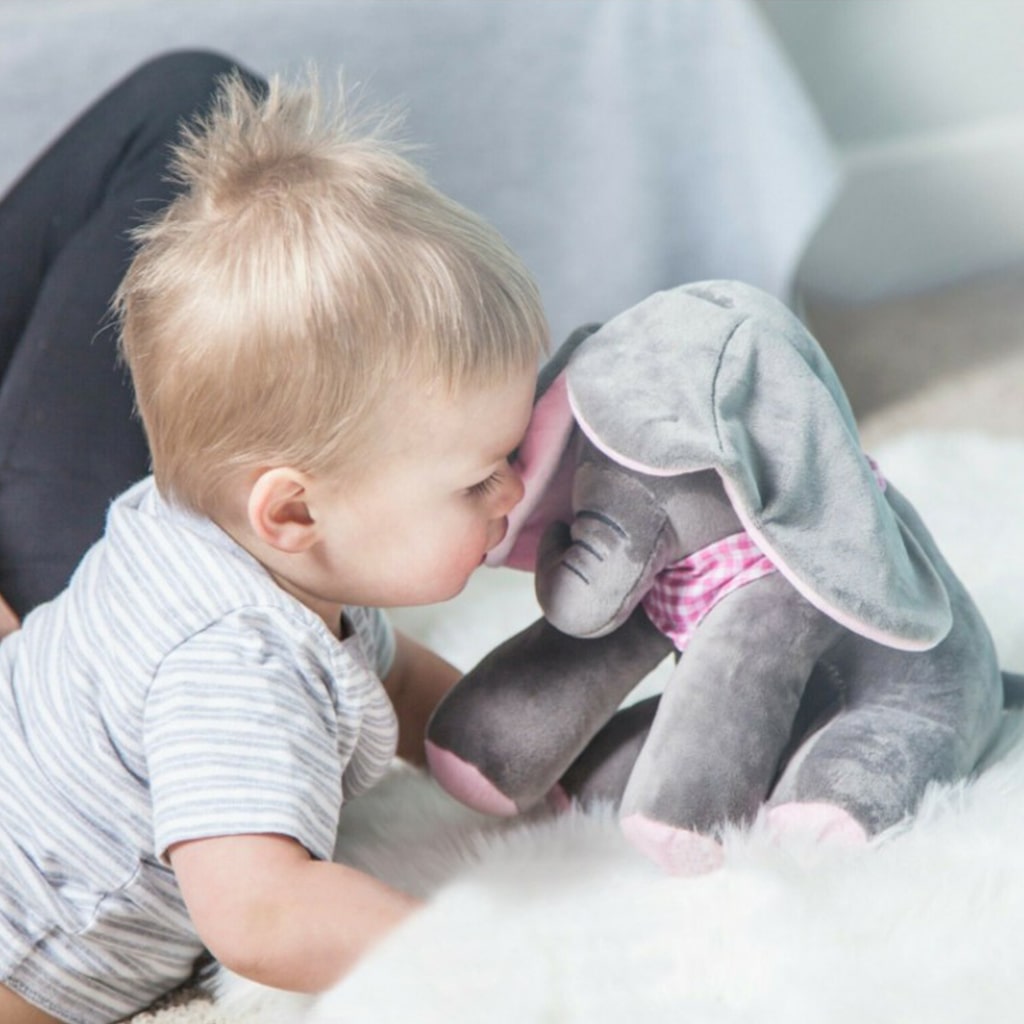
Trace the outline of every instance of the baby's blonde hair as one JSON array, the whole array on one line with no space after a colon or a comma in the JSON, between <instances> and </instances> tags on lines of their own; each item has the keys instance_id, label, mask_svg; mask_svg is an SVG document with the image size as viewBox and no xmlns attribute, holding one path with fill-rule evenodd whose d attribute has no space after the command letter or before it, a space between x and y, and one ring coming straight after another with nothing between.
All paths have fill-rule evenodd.
<instances>
[{"instance_id":1,"label":"baby's blonde hair","mask_svg":"<svg viewBox=\"0 0 1024 1024\"><path fill-rule=\"evenodd\" d=\"M172 165L183 190L164 212L136 231L139 248L116 297L123 354L130 368L158 485L167 496L198 511L214 514L227 480L262 465L291 465L316 475L367 462L390 392L409 380L452 391L494 382L537 362L547 348L547 328L537 289L527 270L493 228L439 191L376 129L359 128L347 117L341 95L333 104L322 103L314 78L302 87L286 87L275 77L260 97L236 73L225 80L209 117L186 130Z\"/></svg>"}]
</instances>

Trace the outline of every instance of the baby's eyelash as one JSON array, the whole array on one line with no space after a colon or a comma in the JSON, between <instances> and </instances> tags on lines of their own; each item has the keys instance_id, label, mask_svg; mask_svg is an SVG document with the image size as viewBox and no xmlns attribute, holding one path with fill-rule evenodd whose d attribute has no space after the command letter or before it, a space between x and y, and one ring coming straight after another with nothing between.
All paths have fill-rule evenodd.
<instances>
[{"instance_id":1,"label":"baby's eyelash","mask_svg":"<svg viewBox=\"0 0 1024 1024\"><path fill-rule=\"evenodd\" d=\"M494 472L487 478L468 488L468 493L473 497L485 496L491 493L499 484L501 480L501 470Z\"/></svg>"}]
</instances>

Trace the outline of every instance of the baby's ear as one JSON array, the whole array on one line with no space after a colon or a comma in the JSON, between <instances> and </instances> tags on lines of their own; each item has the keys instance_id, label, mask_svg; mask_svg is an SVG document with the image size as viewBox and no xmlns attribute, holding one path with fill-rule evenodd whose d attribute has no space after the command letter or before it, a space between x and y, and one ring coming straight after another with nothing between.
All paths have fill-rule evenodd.
<instances>
[{"instance_id":1,"label":"baby's ear","mask_svg":"<svg viewBox=\"0 0 1024 1024\"><path fill-rule=\"evenodd\" d=\"M286 553L299 553L309 549L317 539L318 529L310 508L310 480L305 474L290 467L276 467L261 472L251 490L247 507L249 525L257 536L272 547Z\"/></svg>"}]
</instances>

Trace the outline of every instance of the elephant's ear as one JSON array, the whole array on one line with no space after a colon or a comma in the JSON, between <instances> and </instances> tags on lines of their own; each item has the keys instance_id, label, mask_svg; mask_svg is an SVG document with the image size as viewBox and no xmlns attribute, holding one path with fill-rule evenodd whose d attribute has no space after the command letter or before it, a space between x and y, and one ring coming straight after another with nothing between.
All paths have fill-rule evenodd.
<instances>
[{"instance_id":1,"label":"elephant's ear","mask_svg":"<svg viewBox=\"0 0 1024 1024\"><path fill-rule=\"evenodd\" d=\"M894 648L923 651L937 644L951 628L950 602L939 576L915 536L890 505L861 447L849 403L824 353L795 316L778 301L750 286L721 281L687 286L654 295L608 323L581 346L568 369L569 397L577 422L594 444L615 460L645 473L670 476L711 467L719 473L743 526L799 592L823 612L858 633Z\"/></svg>"},{"instance_id":2,"label":"elephant's ear","mask_svg":"<svg viewBox=\"0 0 1024 1024\"><path fill-rule=\"evenodd\" d=\"M524 482L524 497L510 513L508 530L502 542L488 553L486 561L489 566L504 566L530 571L534 570L539 540L547 525L554 521L569 522L572 517L571 494L579 437L568 401L566 367L572 355L582 342L597 330L597 325L587 325L575 330L540 371L531 422L512 463Z\"/></svg>"}]
</instances>

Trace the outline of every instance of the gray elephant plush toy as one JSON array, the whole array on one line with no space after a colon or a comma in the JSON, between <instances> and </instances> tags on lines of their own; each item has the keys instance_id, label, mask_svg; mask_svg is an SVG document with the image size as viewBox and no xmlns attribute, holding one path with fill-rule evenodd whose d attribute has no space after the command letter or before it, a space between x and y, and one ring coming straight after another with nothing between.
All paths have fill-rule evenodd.
<instances>
[{"instance_id":1,"label":"gray elephant plush toy","mask_svg":"<svg viewBox=\"0 0 1024 1024\"><path fill-rule=\"evenodd\" d=\"M767 803L770 826L858 842L912 813L928 784L970 774L999 724L1005 687L989 633L976 607L909 503L863 453L848 400L822 350L793 314L774 298L736 282L714 281L658 293L603 326L576 331L541 376L533 422L516 460L527 490L490 562L533 570L543 618L489 654L442 702L428 726L428 755L433 774L455 797L486 812L513 814L551 796L615 802L626 836L675 874L705 870L719 861L721 827L748 821ZM629 691L674 649L678 660L661 696L618 711Z\"/></svg>"}]
</instances>

